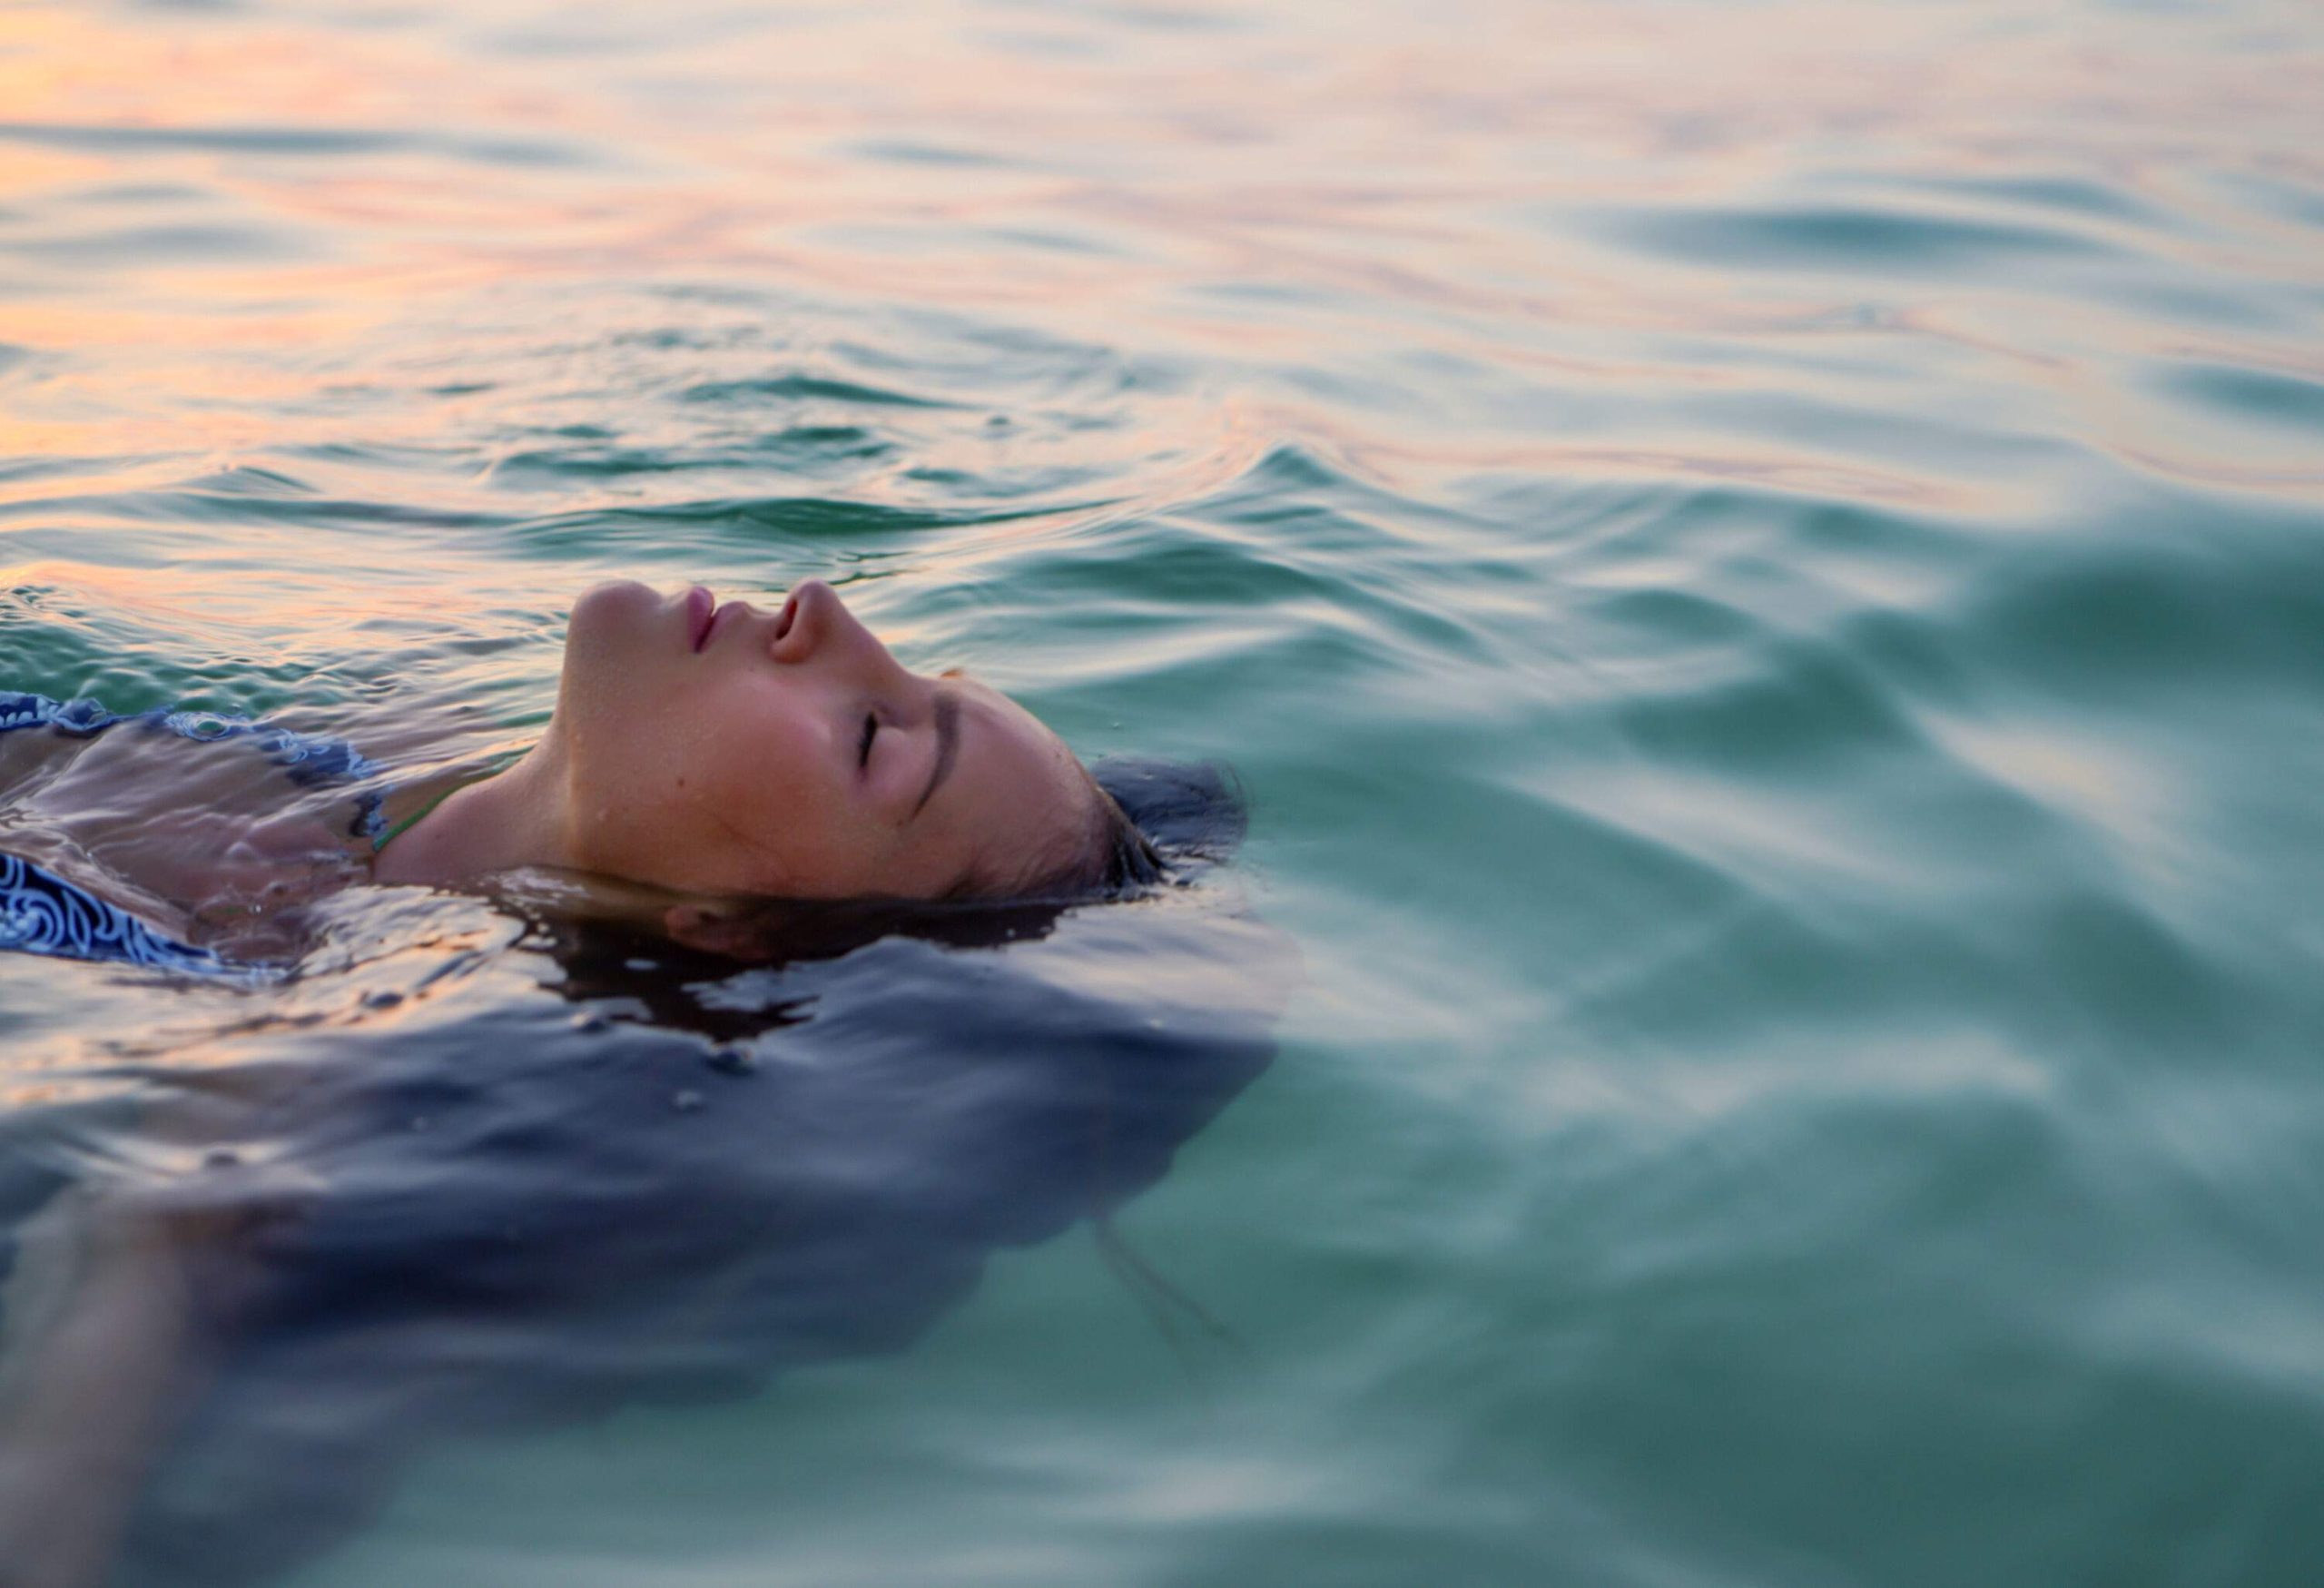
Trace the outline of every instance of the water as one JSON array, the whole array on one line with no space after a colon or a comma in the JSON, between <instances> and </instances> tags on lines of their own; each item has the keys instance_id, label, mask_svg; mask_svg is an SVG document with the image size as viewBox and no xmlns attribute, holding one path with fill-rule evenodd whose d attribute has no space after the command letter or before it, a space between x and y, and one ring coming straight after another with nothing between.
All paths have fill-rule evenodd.
<instances>
[{"instance_id":1,"label":"water","mask_svg":"<svg viewBox=\"0 0 2324 1588\"><path fill-rule=\"evenodd\" d=\"M607 572L758 591L829 575L915 665L964 664L1022 698L1084 752L1231 759L1255 799L1236 903L1158 946L1177 1007L1254 1007L1241 944L1289 940L1276 1056L1118 1217L1132 1247L1238 1339L1172 1338L1079 1222L989 1251L980 1283L883 1354L788 1363L745 1393L620 1406L475 1439L433 1425L349 1531L290 1567L298 1588L399 1583L2301 1584L2324 1557L2324 20L2307 4L1044 4L577 11L492 1L464 6L10 6L0 16L0 685L294 714L426 759L521 738L546 713L566 602ZM568 1033L573 1006L505 909L373 893L333 918L340 957L272 994L190 991L31 960L0 963L12 1136L88 1151L129 1080L286 1060L357 1074L431 1030ZM1135 979L1070 921L1019 961ZM620 1346L642 1359L701 1339L677 1326Z\"/></svg>"}]
</instances>

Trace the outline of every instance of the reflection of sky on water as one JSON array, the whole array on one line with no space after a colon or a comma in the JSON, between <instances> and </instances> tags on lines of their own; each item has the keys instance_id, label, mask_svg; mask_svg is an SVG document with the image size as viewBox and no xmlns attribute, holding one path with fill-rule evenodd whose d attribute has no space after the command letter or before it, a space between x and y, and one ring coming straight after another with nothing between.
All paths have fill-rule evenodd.
<instances>
[{"instance_id":1,"label":"reflection of sky on water","mask_svg":"<svg viewBox=\"0 0 2324 1588\"><path fill-rule=\"evenodd\" d=\"M1167 383L1190 353L1245 371L1232 399L1138 405L1137 432L1107 441L1032 424L1005 441L936 419L907 431L912 469L1037 469L1063 458L1173 459L1179 481L1246 463L1233 426L1331 428L1343 404L1393 422L1402 454L1344 440L1384 473L1500 468L1852 481L1872 496L1929 498L1936 481L1904 465L1886 476L1828 439L1827 409L1764 424L1748 458L1717 431L1767 357L1808 359L1879 395L1884 338L1937 339L2009 369L2018 431L2097 430L2130 466L2267 490L2313 484L2300 436L2228 424L2191 436L2124 370L2209 362L2315 374L2316 354L2283 334L2313 311L2310 233L2244 176L2255 144L2291 180L2314 180L2307 133L2324 76L2312 53L2283 46L2288 8L2246 5L2199 19L2088 8L1787 6L1534 5L1329 9L1084 15L1067 8L963 5L576 17L529 7L335 15L18 8L0 70L0 181L12 199L0 339L17 349L0 452L14 457L226 454L348 441L403 450L436 495L522 493L521 440L493 422L657 367L655 348L623 348L617 327L684 336L690 380L754 370L773 351L870 352L812 346L835 305L1002 313L1155 367L1119 373ZM621 443L637 450L704 442L714 415L639 410ZM748 292L743 313L633 299L675 281ZM1048 367L1029 391L1089 416L1090 372ZM910 498L901 459L858 470L851 485ZM1454 414L1408 395L1449 385L1473 394ZM628 492L684 494L697 482L628 480ZM1751 354L1740 367L1703 357L1707 339ZM1847 273L1818 275L1817 254L1835 248Z\"/></svg>"},{"instance_id":2,"label":"reflection of sky on water","mask_svg":"<svg viewBox=\"0 0 2324 1588\"><path fill-rule=\"evenodd\" d=\"M205 691L422 756L487 748L538 725L572 590L608 571L751 595L833 574L917 666L970 665L1091 747L1230 757L1259 795L1251 881L1309 963L1280 1066L1202 1140L1205 1163L1141 1205L1263 1348L1200 1433L1068 1253L1035 1254L905 1373L827 1377L766 1409L529 1445L524 1465L444 1461L330 1583L410 1582L420 1559L566 1573L530 1550L603 1520L598 1581L746 1575L768 1560L817 1583L929 1581L929 1562L1010 1561L1020 1581L1433 1582L1473 1561L1475 1582L1792 1580L1803 1548L1858 1581L2045 1588L2206 1555L2271 1567L2323 1554L2298 1476L2314 1445L2312 1201L2319 728L2324 36L2307 0L2220 4L911 4L892 6L15 7L0 25L0 648L126 705ZM251 1012L201 992L119 994L152 1042L223 1069L298 1034L394 1041L540 991L480 903L372 897L333 922L346 962ZM11 976L0 1032L20 1092L120 1085L76 983ZM662 1469L717 1467L723 1499L632 1506ZM2188 1525L2191 1472L2235 1501Z\"/></svg>"}]
</instances>

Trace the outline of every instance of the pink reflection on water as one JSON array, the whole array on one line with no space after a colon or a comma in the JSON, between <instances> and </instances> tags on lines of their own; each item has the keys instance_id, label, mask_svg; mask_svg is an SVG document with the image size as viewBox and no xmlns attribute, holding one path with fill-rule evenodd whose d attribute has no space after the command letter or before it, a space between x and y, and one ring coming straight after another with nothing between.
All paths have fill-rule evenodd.
<instances>
[{"instance_id":1,"label":"pink reflection on water","mask_svg":"<svg viewBox=\"0 0 2324 1588\"><path fill-rule=\"evenodd\" d=\"M1482 0L1412 15L1315 6L1219 14L1233 27L1124 34L1108 20L1050 13L1002 25L942 5L740 18L705 14L582 20L522 4L413 13L351 36L335 19L24 9L10 13L0 92L11 123L56 131L0 143L0 185L67 248L24 267L0 310L0 340L34 351L60 372L0 390L0 446L15 455L210 452L322 443L355 423L345 393L376 387L359 420L367 442L415 448L472 437L478 420L551 405L572 386L575 328L618 321L608 301L654 282L724 282L836 301L988 312L1107 347L1231 353L1272 369L1347 361L1379 345L1456 354L1525 378L1679 392L1737 383L1686 338L1766 347L1820 337L1863 303L1865 283L1612 247L1575 219L1606 208L1781 204L1785 183L1812 166L1888 181L2075 174L2177 212L2227 212L2189 173L2256 157L2292 180L2324 181L2311 134L2324 59L2297 37L2260 72L2150 17L2025 19L2015 7L1541 5ZM2053 381L2063 415L2132 458L2169 449L2161 418L2093 407L2137 318L2096 303L2072 327L1986 283L1885 282L1876 336L1936 339ZM2203 268L2286 275L2312 264L2309 239L2240 212L2214 236L2095 213L2051 225ZM1651 467L1668 439L1641 429L1548 449L1512 420L1497 436L1403 415L1395 444L1456 465L1491 455L1553 468ZM501 305L550 282L578 291L559 323L503 329ZM1732 464L1892 496L1914 491L1774 455ZM1216 399L1161 411L1187 457L1214 449ZM2276 459L2196 459L2190 467L2299 485ZM202 227L232 233L219 251L191 255L168 239ZM1108 447L1174 449L1148 423ZM452 406L448 386L496 389ZM141 242L143 203L164 234Z\"/></svg>"}]
</instances>

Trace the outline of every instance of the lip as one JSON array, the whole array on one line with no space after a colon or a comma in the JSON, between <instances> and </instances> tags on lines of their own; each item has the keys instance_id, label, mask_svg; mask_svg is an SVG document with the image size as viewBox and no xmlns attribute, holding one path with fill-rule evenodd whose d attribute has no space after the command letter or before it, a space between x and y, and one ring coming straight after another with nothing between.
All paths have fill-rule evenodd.
<instances>
[{"instance_id":1,"label":"lip","mask_svg":"<svg viewBox=\"0 0 2324 1588\"><path fill-rule=\"evenodd\" d=\"M690 645L691 649L697 654L703 650L710 636L715 618L717 607L715 596L704 587L696 584L687 591L684 599Z\"/></svg>"}]
</instances>

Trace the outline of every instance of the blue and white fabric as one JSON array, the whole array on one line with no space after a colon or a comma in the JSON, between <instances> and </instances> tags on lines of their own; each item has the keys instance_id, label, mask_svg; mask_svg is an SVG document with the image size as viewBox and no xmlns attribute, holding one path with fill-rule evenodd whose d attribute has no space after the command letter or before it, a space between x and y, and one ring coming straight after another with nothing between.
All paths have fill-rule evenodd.
<instances>
[{"instance_id":1,"label":"blue and white fabric","mask_svg":"<svg viewBox=\"0 0 2324 1588\"><path fill-rule=\"evenodd\" d=\"M216 973L233 970L210 951L176 942L121 909L21 857L0 853L0 950L86 960L116 962L181 972ZM63 702L36 694L0 690L0 732L44 728L74 737L90 737L124 723L140 723L195 743L249 736L262 754L301 787L376 780L386 770L340 739L300 735L257 720L205 711L159 709L124 716L87 697ZM379 841L386 830L379 788L362 792L350 833Z\"/></svg>"},{"instance_id":2,"label":"blue and white fabric","mask_svg":"<svg viewBox=\"0 0 2324 1588\"><path fill-rule=\"evenodd\" d=\"M255 719L205 711L157 708L131 715L113 713L94 699L82 698L63 702L37 694L0 690L0 733L43 726L74 737L90 737L124 723L141 723L197 743L251 736L263 754L302 787L365 781L386 771L341 739L298 734ZM350 834L378 840L385 831L381 792L370 789L361 795Z\"/></svg>"},{"instance_id":3,"label":"blue and white fabric","mask_svg":"<svg viewBox=\"0 0 2324 1588\"><path fill-rule=\"evenodd\" d=\"M0 852L0 950L93 961L113 961L178 972L214 972L229 969L214 953L166 938L133 916L22 858Z\"/></svg>"}]
</instances>

